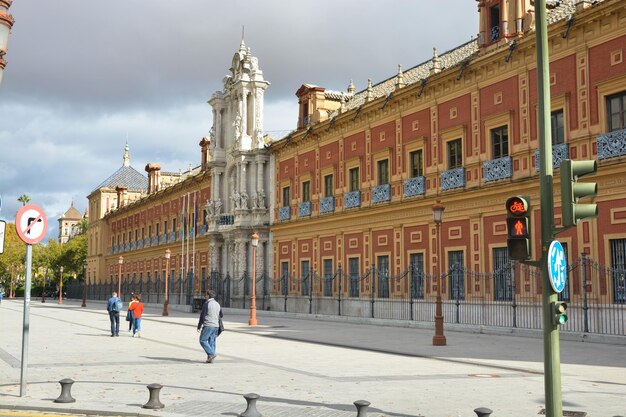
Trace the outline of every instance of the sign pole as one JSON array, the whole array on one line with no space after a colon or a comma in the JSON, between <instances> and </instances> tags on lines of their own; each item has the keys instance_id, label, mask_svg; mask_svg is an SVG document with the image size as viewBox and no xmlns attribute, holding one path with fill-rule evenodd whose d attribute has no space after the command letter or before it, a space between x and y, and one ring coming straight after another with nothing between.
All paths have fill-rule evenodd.
<instances>
[{"instance_id":1,"label":"sign pole","mask_svg":"<svg viewBox=\"0 0 626 417\"><path fill-rule=\"evenodd\" d=\"M549 55L548 50L546 4L546 0L535 0L536 24L537 81L538 89L538 134L540 161L540 198L541 220L541 256L540 261L542 273L542 296L544 347L544 382L546 417L562 417L562 403L560 365L560 350L559 331L552 319L552 304L557 301L557 295L550 287L548 249L554 238L554 212L553 189L552 144L550 125Z\"/></svg>"},{"instance_id":2,"label":"sign pole","mask_svg":"<svg viewBox=\"0 0 626 417\"><path fill-rule=\"evenodd\" d=\"M29 333L29 316L30 302L31 282L32 274L31 270L32 266L32 245L28 244L26 246L26 261L25 265L26 269L26 275L24 289L23 327L22 343L21 364L20 393L20 397L23 397L26 393L26 374L28 361Z\"/></svg>"}]
</instances>

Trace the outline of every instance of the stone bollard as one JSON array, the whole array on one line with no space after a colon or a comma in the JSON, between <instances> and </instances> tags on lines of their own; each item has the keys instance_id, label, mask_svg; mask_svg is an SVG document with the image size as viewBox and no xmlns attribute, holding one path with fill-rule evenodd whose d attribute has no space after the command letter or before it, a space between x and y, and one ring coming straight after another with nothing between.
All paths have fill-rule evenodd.
<instances>
[{"instance_id":1,"label":"stone bollard","mask_svg":"<svg viewBox=\"0 0 626 417\"><path fill-rule=\"evenodd\" d=\"M160 392L162 385L156 383L147 385L149 392L149 401L141 407L143 408L150 409L159 409L164 408L164 404L160 402L159 398Z\"/></svg>"},{"instance_id":2,"label":"stone bollard","mask_svg":"<svg viewBox=\"0 0 626 417\"><path fill-rule=\"evenodd\" d=\"M357 416L355 417L367 417L367 410L369 406L371 403L365 400L358 400L353 403L357 409Z\"/></svg>"},{"instance_id":3,"label":"stone bollard","mask_svg":"<svg viewBox=\"0 0 626 417\"><path fill-rule=\"evenodd\" d=\"M61 388L61 393L58 398L53 401L56 403L71 403L76 401L71 395L71 388L74 380L66 378L59 381Z\"/></svg>"},{"instance_id":4,"label":"stone bollard","mask_svg":"<svg viewBox=\"0 0 626 417\"><path fill-rule=\"evenodd\" d=\"M493 411L490 409L483 407L479 407L481 408L477 408L473 411L476 413L477 417L489 417L492 413Z\"/></svg>"},{"instance_id":5,"label":"stone bollard","mask_svg":"<svg viewBox=\"0 0 626 417\"><path fill-rule=\"evenodd\" d=\"M247 402L247 407L245 411L238 416L240 417L263 417L256 408L256 403L260 396L255 393L249 393L244 395Z\"/></svg>"}]
</instances>

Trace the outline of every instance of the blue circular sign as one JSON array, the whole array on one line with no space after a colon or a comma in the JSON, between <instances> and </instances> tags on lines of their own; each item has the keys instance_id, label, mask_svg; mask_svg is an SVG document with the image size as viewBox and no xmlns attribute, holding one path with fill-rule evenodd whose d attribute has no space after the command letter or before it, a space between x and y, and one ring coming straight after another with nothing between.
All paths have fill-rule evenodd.
<instances>
[{"instance_id":1,"label":"blue circular sign","mask_svg":"<svg viewBox=\"0 0 626 417\"><path fill-rule=\"evenodd\" d=\"M554 241L549 245L548 256L548 269L550 282L553 289L556 293L561 293L565 287L567 277L565 252L559 241Z\"/></svg>"}]
</instances>

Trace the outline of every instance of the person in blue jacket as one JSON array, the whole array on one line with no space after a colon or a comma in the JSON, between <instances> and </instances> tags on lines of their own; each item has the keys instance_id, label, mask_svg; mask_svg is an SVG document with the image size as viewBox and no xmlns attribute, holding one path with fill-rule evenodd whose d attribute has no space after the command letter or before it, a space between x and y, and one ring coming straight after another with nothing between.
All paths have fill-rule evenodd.
<instances>
[{"instance_id":1,"label":"person in blue jacket","mask_svg":"<svg viewBox=\"0 0 626 417\"><path fill-rule=\"evenodd\" d=\"M107 310L109 314L111 325L111 337L119 336L119 313L122 307L122 301L117 296L117 292L113 292L111 297L108 301L107 306Z\"/></svg>"}]
</instances>

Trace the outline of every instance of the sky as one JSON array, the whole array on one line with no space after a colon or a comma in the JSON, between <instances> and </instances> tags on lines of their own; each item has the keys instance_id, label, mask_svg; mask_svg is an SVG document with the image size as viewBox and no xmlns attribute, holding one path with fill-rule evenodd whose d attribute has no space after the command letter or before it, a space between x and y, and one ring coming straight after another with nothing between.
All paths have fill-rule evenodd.
<instances>
[{"instance_id":1,"label":"sky","mask_svg":"<svg viewBox=\"0 0 626 417\"><path fill-rule=\"evenodd\" d=\"M132 166L141 173L148 162L160 163L163 170L176 172L200 165L199 139L208 134L212 123L211 107L206 103L214 92L219 91L243 36L270 85L265 94L265 131L276 138L296 127L298 107L295 92L304 82L335 90L345 90L352 79L358 92L366 88L369 77L375 84L395 75L399 63L405 70L431 58L435 46L440 54L472 39L478 31L478 16L475 0L258 0L179 0L175 2L160 0L14 0L9 11L15 19L5 59L8 63L0 87L0 219L13 222L20 205L16 198L25 193L45 211L49 223L48 238L57 238L59 217L73 204L82 214L87 206L86 196L121 166L124 147L128 140Z\"/></svg>"}]
</instances>

